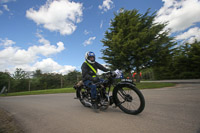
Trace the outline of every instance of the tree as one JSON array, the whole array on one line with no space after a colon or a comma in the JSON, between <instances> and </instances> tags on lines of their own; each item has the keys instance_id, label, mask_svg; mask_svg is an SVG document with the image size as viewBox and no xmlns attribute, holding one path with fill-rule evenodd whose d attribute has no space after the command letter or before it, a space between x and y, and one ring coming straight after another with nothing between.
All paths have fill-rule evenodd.
<instances>
[{"instance_id":1,"label":"tree","mask_svg":"<svg viewBox=\"0 0 200 133\"><path fill-rule=\"evenodd\" d=\"M12 78L11 77L9 73L7 72L0 72L0 91L5 85L7 89L10 89L10 83Z\"/></svg>"},{"instance_id":2,"label":"tree","mask_svg":"<svg viewBox=\"0 0 200 133\"><path fill-rule=\"evenodd\" d=\"M186 44L181 44L178 48L174 57L173 64L173 72L175 76L175 78L185 79L192 78L200 78L200 46L200 42L195 41L195 42L191 44L185 43Z\"/></svg>"},{"instance_id":3,"label":"tree","mask_svg":"<svg viewBox=\"0 0 200 133\"><path fill-rule=\"evenodd\" d=\"M64 78L65 86L69 86L70 84L70 86L75 84L75 83L81 79L81 73L75 70L76 71L73 71L69 73L66 75L64 75Z\"/></svg>"},{"instance_id":4,"label":"tree","mask_svg":"<svg viewBox=\"0 0 200 133\"><path fill-rule=\"evenodd\" d=\"M60 84L61 80L60 79L61 75L60 74L52 73L44 73L46 74L42 74L42 79L41 77L40 84L42 89L51 89L60 88Z\"/></svg>"},{"instance_id":5,"label":"tree","mask_svg":"<svg viewBox=\"0 0 200 133\"><path fill-rule=\"evenodd\" d=\"M38 69L33 72L33 76L31 80L31 86L32 90L38 90L42 89L43 84L42 83L41 81L42 77L42 71Z\"/></svg>"},{"instance_id":6,"label":"tree","mask_svg":"<svg viewBox=\"0 0 200 133\"><path fill-rule=\"evenodd\" d=\"M27 72L20 68L17 68L13 75L14 80L14 84L12 88L12 91L15 92L24 91L28 91L29 85L29 74Z\"/></svg>"},{"instance_id":7,"label":"tree","mask_svg":"<svg viewBox=\"0 0 200 133\"><path fill-rule=\"evenodd\" d=\"M29 74L20 68L16 68L16 70L13 75L13 78L18 80L21 79L25 79L29 78Z\"/></svg>"},{"instance_id":8,"label":"tree","mask_svg":"<svg viewBox=\"0 0 200 133\"><path fill-rule=\"evenodd\" d=\"M42 75L42 71L38 69L33 73L33 77L36 78L40 78Z\"/></svg>"},{"instance_id":9,"label":"tree","mask_svg":"<svg viewBox=\"0 0 200 133\"><path fill-rule=\"evenodd\" d=\"M191 44L187 43L181 44L180 45L174 52L173 56L167 62L163 62L163 64L156 66L153 67L153 68L155 79L189 79L200 78L200 42L195 41L195 42Z\"/></svg>"},{"instance_id":10,"label":"tree","mask_svg":"<svg viewBox=\"0 0 200 133\"><path fill-rule=\"evenodd\" d=\"M173 50L173 46L176 44L172 42L172 38L168 37L168 31L163 31L167 23L162 24L154 23L155 16L155 12L150 15L149 16L150 10L149 8L144 15L138 13L138 10L124 10L118 14L115 14L115 18L111 22L111 26L108 31L105 32L105 37L102 41L103 45L106 49L102 49L103 56L102 59L104 59L106 63L110 64L110 67L114 69L123 69L127 74L133 70L140 74L141 69L156 65L160 65L163 61L168 60ZM137 74L137 82L140 82L139 74Z\"/></svg>"},{"instance_id":11,"label":"tree","mask_svg":"<svg viewBox=\"0 0 200 133\"><path fill-rule=\"evenodd\" d=\"M188 54L189 58L190 58L192 63L191 64L192 71L196 73L196 75L198 75L197 79L198 78L200 78L200 42L195 41L192 45L191 43L191 49L189 53Z\"/></svg>"}]
</instances>

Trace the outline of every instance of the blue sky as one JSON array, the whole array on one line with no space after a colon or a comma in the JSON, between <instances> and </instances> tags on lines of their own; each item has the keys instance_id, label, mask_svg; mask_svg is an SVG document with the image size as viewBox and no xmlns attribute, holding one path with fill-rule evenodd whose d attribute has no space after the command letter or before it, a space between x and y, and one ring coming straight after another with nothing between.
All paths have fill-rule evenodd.
<instances>
[{"instance_id":1,"label":"blue sky","mask_svg":"<svg viewBox=\"0 0 200 133\"><path fill-rule=\"evenodd\" d=\"M102 56L100 51L103 49L103 45L100 40L104 39L104 33L109 27L110 20L114 18L114 13L118 13L120 8L123 8L127 10L137 9L140 13L144 14L148 8L151 8L151 12L157 11L157 16L155 22L162 22L169 21L169 25L165 29L171 28L170 35L175 37L175 40L179 42L187 42L191 43L196 39L200 42L200 24L199 26L200 18L200 2L197 0L162 0L164 1L158 0L0 0L0 71L5 71L14 72L16 68L21 68L27 71L35 71L36 69L40 69L45 72L55 72L64 74L74 70L79 70L84 60L84 56L87 51L91 51L95 52L98 62L105 65L104 61L98 58Z\"/></svg>"}]
</instances>

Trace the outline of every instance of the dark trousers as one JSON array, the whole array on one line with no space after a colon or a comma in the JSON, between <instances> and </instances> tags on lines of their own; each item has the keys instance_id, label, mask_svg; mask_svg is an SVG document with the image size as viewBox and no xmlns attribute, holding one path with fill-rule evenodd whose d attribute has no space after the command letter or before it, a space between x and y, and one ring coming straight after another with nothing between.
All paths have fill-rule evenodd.
<instances>
[{"instance_id":1,"label":"dark trousers","mask_svg":"<svg viewBox=\"0 0 200 133\"><path fill-rule=\"evenodd\" d=\"M96 86L97 85L93 84L93 82L89 80L85 80L87 81L84 81L84 83L87 87L91 88L91 97L92 99L96 99L97 95Z\"/></svg>"}]
</instances>

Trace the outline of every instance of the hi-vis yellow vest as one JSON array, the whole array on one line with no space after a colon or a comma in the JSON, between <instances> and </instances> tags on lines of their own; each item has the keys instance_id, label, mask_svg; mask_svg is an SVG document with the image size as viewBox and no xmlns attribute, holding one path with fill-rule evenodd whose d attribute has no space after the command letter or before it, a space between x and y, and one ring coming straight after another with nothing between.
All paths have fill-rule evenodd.
<instances>
[{"instance_id":1,"label":"hi-vis yellow vest","mask_svg":"<svg viewBox=\"0 0 200 133\"><path fill-rule=\"evenodd\" d=\"M86 60L85 62L92 70L92 71L96 74L91 77L96 77L96 75L97 71L94 69L92 65L90 65Z\"/></svg>"}]
</instances>

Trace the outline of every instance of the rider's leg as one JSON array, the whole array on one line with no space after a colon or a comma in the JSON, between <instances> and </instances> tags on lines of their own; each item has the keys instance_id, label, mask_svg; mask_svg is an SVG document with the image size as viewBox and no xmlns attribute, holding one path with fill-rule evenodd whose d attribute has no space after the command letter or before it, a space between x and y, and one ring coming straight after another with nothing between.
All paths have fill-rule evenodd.
<instances>
[{"instance_id":1,"label":"rider's leg","mask_svg":"<svg viewBox=\"0 0 200 133\"><path fill-rule=\"evenodd\" d=\"M97 88L95 84L91 83L93 82L89 80L85 80L87 81L84 81L84 84L91 89L91 95L92 99L96 99L97 95L97 91L96 88Z\"/></svg>"},{"instance_id":2,"label":"rider's leg","mask_svg":"<svg viewBox=\"0 0 200 133\"><path fill-rule=\"evenodd\" d=\"M85 83L84 84L91 89L91 97L92 99L96 99L97 96L96 85L91 82L93 81L87 80L83 82Z\"/></svg>"},{"instance_id":3,"label":"rider's leg","mask_svg":"<svg viewBox=\"0 0 200 133\"><path fill-rule=\"evenodd\" d=\"M97 108L98 110L97 99L97 94L96 89L96 85L92 84L88 86L91 88L91 96L92 100L91 98L92 108L96 110Z\"/></svg>"},{"instance_id":4,"label":"rider's leg","mask_svg":"<svg viewBox=\"0 0 200 133\"><path fill-rule=\"evenodd\" d=\"M97 96L96 85L91 82L93 81L88 80L84 81L84 84L91 89L91 96L92 100L91 98L92 108L96 110L97 108L98 110L97 100Z\"/></svg>"},{"instance_id":5,"label":"rider's leg","mask_svg":"<svg viewBox=\"0 0 200 133\"><path fill-rule=\"evenodd\" d=\"M96 99L97 98L96 85L92 84L89 86L91 89L91 97L92 99Z\"/></svg>"}]
</instances>

